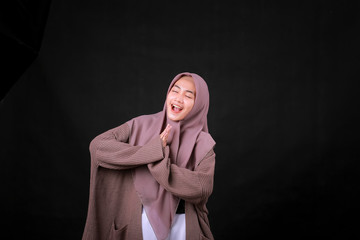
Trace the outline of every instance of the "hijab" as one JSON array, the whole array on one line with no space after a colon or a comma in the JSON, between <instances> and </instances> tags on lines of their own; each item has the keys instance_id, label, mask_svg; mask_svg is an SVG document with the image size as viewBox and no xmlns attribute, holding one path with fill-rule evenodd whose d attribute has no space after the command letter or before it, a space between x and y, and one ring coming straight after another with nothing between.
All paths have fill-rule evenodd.
<instances>
[{"instance_id":1,"label":"hijab","mask_svg":"<svg viewBox=\"0 0 360 240\"><path fill-rule=\"evenodd\" d=\"M170 84L167 92L168 94L176 82L183 76L191 76L195 84L196 94L194 105L192 109L184 119L176 122L167 118L167 107L166 100L162 111L155 114L147 115L143 115L128 121L131 131L129 139L129 144L136 146L143 146L155 137L159 137L160 134L169 123L172 127L170 134L168 138L169 156L171 163L183 168L194 170L195 165L214 147L215 143L208 132L207 116L209 105L209 93L207 85L203 78L194 73L185 72L176 75ZM146 165L134 169L133 176L135 188L140 198L150 223L158 239L166 239L170 231L171 227L176 211L180 199L164 189L154 178L151 174Z\"/></svg>"}]
</instances>

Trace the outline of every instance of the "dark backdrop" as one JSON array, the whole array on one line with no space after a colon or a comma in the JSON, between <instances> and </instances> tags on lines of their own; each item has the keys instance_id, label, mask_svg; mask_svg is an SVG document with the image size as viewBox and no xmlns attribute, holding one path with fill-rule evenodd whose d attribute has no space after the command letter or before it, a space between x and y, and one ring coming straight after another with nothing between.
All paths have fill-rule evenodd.
<instances>
[{"instance_id":1,"label":"dark backdrop","mask_svg":"<svg viewBox=\"0 0 360 240\"><path fill-rule=\"evenodd\" d=\"M298 236L349 236L357 233L358 222L358 135L357 131L359 104L355 83L359 70L357 46L359 42L359 7L357 1L326 1L270 3L270 1L239 1L232 3L224 1L168 1L160 4L156 1L95 1L68 1L51 2L39 53L31 58L35 60L1 101L0 143L1 147L1 199L2 235L7 233L15 239L33 237L37 239L80 239L86 218L88 199L90 164L88 145L95 136L138 115L154 113L162 109L168 84L177 73L187 71L198 73L207 81L210 93L209 129L217 143L216 148L217 157L214 192L208 203L210 223L216 239L230 239L235 235L241 238L260 235L281 236L292 239ZM10 79L12 75L2 70L2 80ZM27 56L14 53L19 62ZM9 47L2 44L3 50Z\"/></svg>"}]
</instances>

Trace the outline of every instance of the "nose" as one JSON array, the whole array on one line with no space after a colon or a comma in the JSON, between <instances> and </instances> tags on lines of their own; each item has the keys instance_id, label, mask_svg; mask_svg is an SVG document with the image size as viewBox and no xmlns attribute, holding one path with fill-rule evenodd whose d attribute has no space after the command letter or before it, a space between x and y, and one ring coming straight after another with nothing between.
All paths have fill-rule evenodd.
<instances>
[{"instance_id":1,"label":"nose","mask_svg":"<svg viewBox=\"0 0 360 240\"><path fill-rule=\"evenodd\" d=\"M178 94L175 99L177 102L182 103L183 103L183 96L180 94Z\"/></svg>"}]
</instances>

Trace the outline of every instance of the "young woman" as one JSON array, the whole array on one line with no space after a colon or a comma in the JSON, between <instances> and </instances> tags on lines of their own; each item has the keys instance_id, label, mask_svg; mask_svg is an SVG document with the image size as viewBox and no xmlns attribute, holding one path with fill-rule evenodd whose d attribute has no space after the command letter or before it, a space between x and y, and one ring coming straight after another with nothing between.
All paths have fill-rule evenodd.
<instances>
[{"instance_id":1,"label":"young woman","mask_svg":"<svg viewBox=\"0 0 360 240\"><path fill-rule=\"evenodd\" d=\"M213 239L207 215L206 203L213 190L213 183L215 163L215 154L213 150L215 143L208 131L207 116L209 105L209 95L208 88L205 82L199 75L185 72L177 75L170 84L163 110L155 114L139 116L127 122L96 137L90 144L91 165L90 193L87 219L82 239L128 239L132 240L141 239Z\"/></svg>"}]
</instances>

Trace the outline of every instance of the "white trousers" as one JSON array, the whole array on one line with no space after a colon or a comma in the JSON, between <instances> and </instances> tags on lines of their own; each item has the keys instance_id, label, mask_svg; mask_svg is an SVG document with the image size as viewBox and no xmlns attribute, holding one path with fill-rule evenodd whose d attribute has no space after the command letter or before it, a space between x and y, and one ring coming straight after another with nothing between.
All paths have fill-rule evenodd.
<instances>
[{"instance_id":1,"label":"white trousers","mask_svg":"<svg viewBox=\"0 0 360 240\"><path fill-rule=\"evenodd\" d=\"M174 218L174 222L170 231L169 235L166 240L185 240L186 238L186 231L185 214L176 214ZM157 239L148 219L144 209L142 211L142 227L143 239L146 240L157 240Z\"/></svg>"}]
</instances>

